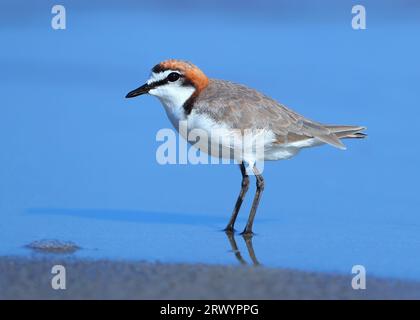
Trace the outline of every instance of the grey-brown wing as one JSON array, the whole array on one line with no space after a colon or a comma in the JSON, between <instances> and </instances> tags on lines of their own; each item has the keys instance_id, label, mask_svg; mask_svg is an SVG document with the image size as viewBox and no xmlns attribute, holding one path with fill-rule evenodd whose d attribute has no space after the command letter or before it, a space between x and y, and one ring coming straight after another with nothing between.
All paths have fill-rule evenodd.
<instances>
[{"instance_id":1,"label":"grey-brown wing","mask_svg":"<svg viewBox=\"0 0 420 320\"><path fill-rule=\"evenodd\" d=\"M315 137L326 143L330 144L339 148L344 148L344 146L334 133L327 128L318 123L308 119L300 115L274 100L253 89L226 81L212 79L209 85L202 94L197 104L198 108L197 112L204 112L212 117L217 121L224 121L234 128L243 129L270 129L275 133L279 144L298 141L305 140Z\"/></svg>"}]
</instances>

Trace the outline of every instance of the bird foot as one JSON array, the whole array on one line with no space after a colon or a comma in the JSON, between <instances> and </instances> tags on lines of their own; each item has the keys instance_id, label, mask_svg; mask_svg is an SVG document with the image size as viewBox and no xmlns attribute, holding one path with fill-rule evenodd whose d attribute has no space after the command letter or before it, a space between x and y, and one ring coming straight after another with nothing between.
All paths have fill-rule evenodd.
<instances>
[{"instance_id":1,"label":"bird foot","mask_svg":"<svg viewBox=\"0 0 420 320\"><path fill-rule=\"evenodd\" d=\"M247 230L245 229L244 231L240 233L245 239L247 239L251 238L255 235L253 231L252 233L252 230Z\"/></svg>"},{"instance_id":2,"label":"bird foot","mask_svg":"<svg viewBox=\"0 0 420 320\"><path fill-rule=\"evenodd\" d=\"M232 227L234 226L228 226L224 229L223 230L224 232L228 234L233 234L237 231Z\"/></svg>"}]
</instances>

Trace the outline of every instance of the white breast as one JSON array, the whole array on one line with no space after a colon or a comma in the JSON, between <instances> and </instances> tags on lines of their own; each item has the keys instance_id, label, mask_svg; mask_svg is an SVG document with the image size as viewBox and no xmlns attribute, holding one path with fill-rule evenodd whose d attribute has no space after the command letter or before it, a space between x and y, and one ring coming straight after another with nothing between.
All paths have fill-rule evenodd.
<instances>
[{"instance_id":1,"label":"white breast","mask_svg":"<svg viewBox=\"0 0 420 320\"><path fill-rule=\"evenodd\" d=\"M185 102L191 97L195 90L194 88L189 86L185 87L177 85L171 84L167 84L156 88L149 91L149 94L157 96L163 105L168 116L170 120L174 127L178 129L178 122L186 119L184 109L183 107Z\"/></svg>"}]
</instances>

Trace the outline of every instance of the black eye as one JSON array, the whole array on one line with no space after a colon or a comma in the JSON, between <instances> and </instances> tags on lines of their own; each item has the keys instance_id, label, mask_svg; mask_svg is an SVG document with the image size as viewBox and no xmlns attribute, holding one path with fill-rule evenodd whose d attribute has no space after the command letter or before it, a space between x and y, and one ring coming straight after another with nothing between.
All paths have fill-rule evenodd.
<instances>
[{"instance_id":1,"label":"black eye","mask_svg":"<svg viewBox=\"0 0 420 320\"><path fill-rule=\"evenodd\" d=\"M167 77L168 81L172 82L176 81L180 78L180 74L175 72L170 73Z\"/></svg>"}]
</instances>

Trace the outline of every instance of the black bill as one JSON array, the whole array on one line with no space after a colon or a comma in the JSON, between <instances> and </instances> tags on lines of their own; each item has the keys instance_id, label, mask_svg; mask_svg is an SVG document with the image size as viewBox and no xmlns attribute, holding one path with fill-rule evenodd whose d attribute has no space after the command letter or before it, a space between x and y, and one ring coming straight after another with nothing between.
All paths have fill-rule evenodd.
<instances>
[{"instance_id":1,"label":"black bill","mask_svg":"<svg viewBox=\"0 0 420 320\"><path fill-rule=\"evenodd\" d=\"M148 93L150 89L154 88L147 83L145 84L134 90L133 90L126 95L125 98L131 98L144 94Z\"/></svg>"}]
</instances>

